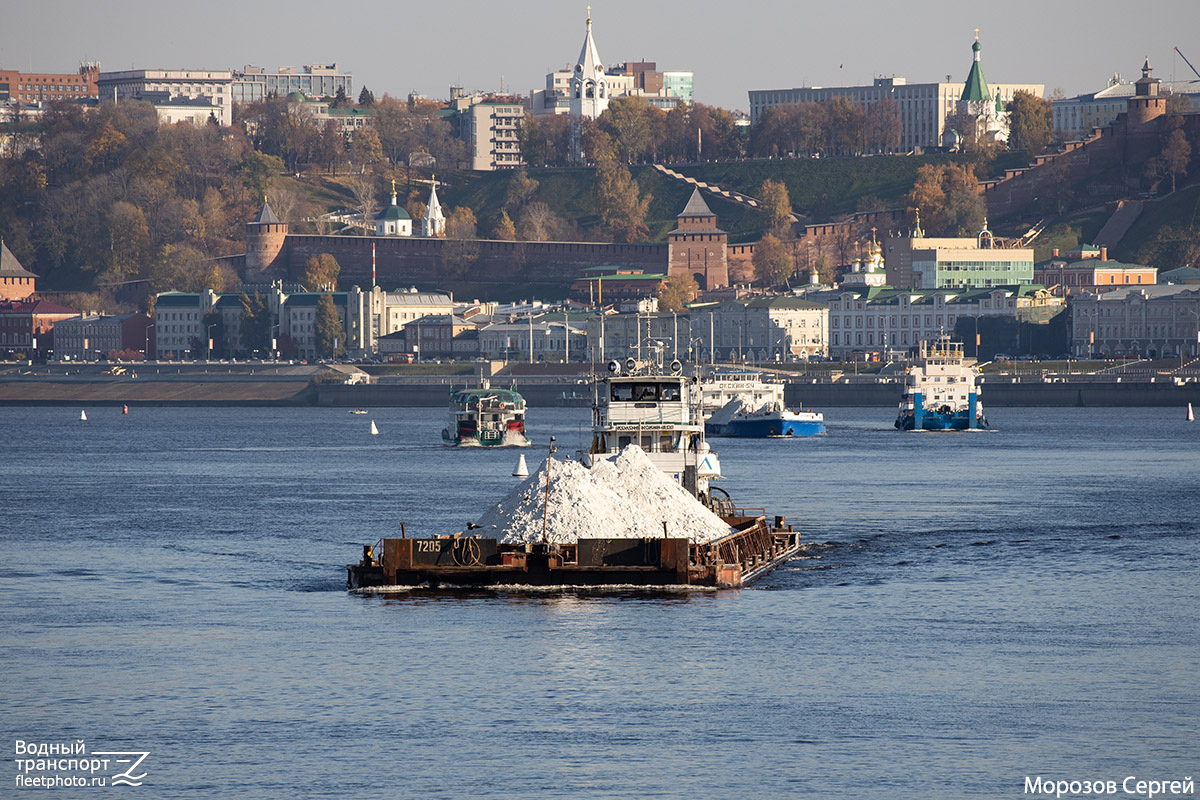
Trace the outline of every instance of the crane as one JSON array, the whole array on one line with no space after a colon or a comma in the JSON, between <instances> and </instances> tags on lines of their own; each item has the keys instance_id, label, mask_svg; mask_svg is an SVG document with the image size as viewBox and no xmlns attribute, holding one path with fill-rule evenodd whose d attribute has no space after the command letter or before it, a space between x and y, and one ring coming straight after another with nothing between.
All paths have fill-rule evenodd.
<instances>
[{"instance_id":1,"label":"crane","mask_svg":"<svg viewBox=\"0 0 1200 800\"><path fill-rule=\"evenodd\" d=\"M1180 55L1180 56L1196 75L1200 79L1200 71L1197 71L1196 69L1183 53L1179 49L1176 45L1174 49L1176 53Z\"/></svg>"}]
</instances>

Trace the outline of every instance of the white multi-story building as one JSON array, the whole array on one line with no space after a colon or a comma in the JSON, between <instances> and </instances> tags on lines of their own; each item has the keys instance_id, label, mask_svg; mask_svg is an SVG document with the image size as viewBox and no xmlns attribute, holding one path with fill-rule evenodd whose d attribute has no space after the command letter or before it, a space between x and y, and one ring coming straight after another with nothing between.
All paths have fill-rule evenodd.
<instances>
[{"instance_id":1,"label":"white multi-story building","mask_svg":"<svg viewBox=\"0 0 1200 800\"><path fill-rule=\"evenodd\" d=\"M1065 140L1086 138L1094 128L1111 124L1119 115L1127 110L1129 100L1135 96L1136 84L1122 79L1120 75L1114 74L1104 89L1067 98L1053 100L1053 125L1056 135ZM1158 94L1163 95L1181 95L1189 99L1190 111L1200 111L1200 78L1180 81L1162 80L1158 85Z\"/></svg>"},{"instance_id":2,"label":"white multi-story building","mask_svg":"<svg viewBox=\"0 0 1200 800\"><path fill-rule=\"evenodd\" d=\"M826 293L829 313L829 353L835 359L847 360L856 352L890 349L912 351L923 341L930 341L944 333L953 333L960 318L999 317L1017 317L1019 311L1037 306L1062 306L1062 299L1052 297L1038 286L1010 286L968 291L937 290L933 291L906 291L883 287L845 288Z\"/></svg>"},{"instance_id":3,"label":"white multi-story building","mask_svg":"<svg viewBox=\"0 0 1200 800\"><path fill-rule=\"evenodd\" d=\"M110 100L118 102L124 99L141 99L145 96L168 98L209 98L212 103L211 112L220 125L228 125L232 122L233 87L233 73L229 70L173 70L133 69L123 71L101 72L97 80L98 96L101 101Z\"/></svg>"},{"instance_id":4,"label":"white multi-story building","mask_svg":"<svg viewBox=\"0 0 1200 800\"><path fill-rule=\"evenodd\" d=\"M583 360L587 351L586 333L582 323L560 320L531 318L526 320L495 322L479 329L479 355L485 358L513 361L544 362L561 362L569 360Z\"/></svg>"},{"instance_id":5,"label":"white multi-story building","mask_svg":"<svg viewBox=\"0 0 1200 800\"><path fill-rule=\"evenodd\" d=\"M726 302L707 312L702 310L692 314L692 327L703 349L710 352L714 347L717 360L726 356L732 360L783 361L824 356L829 352L829 309L823 304L792 296L778 296L740 299Z\"/></svg>"},{"instance_id":6,"label":"white multi-story building","mask_svg":"<svg viewBox=\"0 0 1200 800\"><path fill-rule=\"evenodd\" d=\"M523 106L517 103L503 103L481 102L470 106L464 113L468 115L464 138L470 150L471 170L490 170L514 168L523 164L518 132L525 112Z\"/></svg>"},{"instance_id":7,"label":"white multi-story building","mask_svg":"<svg viewBox=\"0 0 1200 800\"><path fill-rule=\"evenodd\" d=\"M337 63L305 65L301 67L281 67L275 72L269 74L264 68L248 65L241 70L233 72L232 99L235 103L260 102L273 95L283 97L298 91L308 98L336 97L339 88L352 103L356 99L353 95L353 74L341 73Z\"/></svg>"},{"instance_id":8,"label":"white multi-story building","mask_svg":"<svg viewBox=\"0 0 1200 800\"><path fill-rule=\"evenodd\" d=\"M886 239L884 243L887 284L896 288L928 290L946 288L961 290L1032 283L1034 272L1034 252L1032 248L1002 246L985 227L975 238L925 237L918 223L913 235Z\"/></svg>"},{"instance_id":9,"label":"white multi-story building","mask_svg":"<svg viewBox=\"0 0 1200 800\"><path fill-rule=\"evenodd\" d=\"M1070 306L1072 329L1071 352L1078 357L1099 357L1130 356L1147 358L1180 357L1196 358L1200 352L1200 286L1160 284L1155 286L1132 287L1096 294L1085 292L1073 298Z\"/></svg>"}]
</instances>

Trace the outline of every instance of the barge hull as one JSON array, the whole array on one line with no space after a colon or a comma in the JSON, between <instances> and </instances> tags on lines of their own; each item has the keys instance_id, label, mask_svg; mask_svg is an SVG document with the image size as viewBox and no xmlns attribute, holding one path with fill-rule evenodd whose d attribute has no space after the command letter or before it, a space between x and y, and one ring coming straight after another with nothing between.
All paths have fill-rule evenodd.
<instances>
[{"instance_id":1,"label":"barge hull","mask_svg":"<svg viewBox=\"0 0 1200 800\"><path fill-rule=\"evenodd\" d=\"M584 539L569 545L542 544L506 545L492 539L459 536L428 539L383 538L381 559L375 559L372 547L364 548L363 562L347 565L347 586L352 592L390 586L445 588L474 588L508 586L627 587L689 586L715 588L739 588L795 556L800 546L799 535L778 518L774 527L768 526L764 517L726 517L734 530L729 535L705 544L694 544L683 538L611 539Z\"/></svg>"}]
</instances>

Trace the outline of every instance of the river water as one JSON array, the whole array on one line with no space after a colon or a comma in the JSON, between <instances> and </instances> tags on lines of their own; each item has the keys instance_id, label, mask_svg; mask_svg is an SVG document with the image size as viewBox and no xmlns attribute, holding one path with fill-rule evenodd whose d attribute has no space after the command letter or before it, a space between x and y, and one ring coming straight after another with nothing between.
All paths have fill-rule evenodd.
<instances>
[{"instance_id":1,"label":"river water","mask_svg":"<svg viewBox=\"0 0 1200 800\"><path fill-rule=\"evenodd\" d=\"M512 487L516 451L443 449L441 409L379 409L367 417L329 409L90 409L3 408L0 469L0 731L7 743L85 741L88 752L145 751L143 787L123 791L155 798L777 798L782 797L1003 798L1025 796L1025 776L1072 780L1177 779L1196 774L1200 720L1200 540L1197 519L1200 429L1177 409L990 409L991 432L897 434L891 409L834 409L827 414L828 437L791 441L714 440L735 501L785 516L805 531L806 553L748 590L683 594L353 596L344 591L344 565L405 522L410 536L457 531ZM528 458L534 468L552 432L563 454L584 442L587 409L531 409ZM47 796L92 797L99 789L56 788ZM11 788L23 767L9 759L3 782Z\"/></svg>"}]
</instances>

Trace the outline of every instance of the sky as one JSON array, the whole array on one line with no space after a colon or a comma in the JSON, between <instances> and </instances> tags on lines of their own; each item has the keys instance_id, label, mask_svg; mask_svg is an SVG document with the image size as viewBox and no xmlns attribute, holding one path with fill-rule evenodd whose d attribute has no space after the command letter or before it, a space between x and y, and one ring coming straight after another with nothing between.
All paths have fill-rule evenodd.
<instances>
[{"instance_id":1,"label":"sky","mask_svg":"<svg viewBox=\"0 0 1200 800\"><path fill-rule=\"evenodd\" d=\"M1044 83L1048 95L1059 88L1069 95L1102 89L1114 73L1133 81L1148 55L1157 78L1185 80L1196 77L1173 49L1176 45L1200 70L1200 0L1143 0L1133 3L1092 0L998 0L993 3L860 0L815 4L806 1L595 0L592 8L593 34L604 62L656 61L659 69L694 71L696 102L748 111L747 90L870 84L875 76L904 76L911 82L964 81L969 69L975 28L979 28L985 78L993 83ZM432 98L447 98L451 83L472 90L527 93L544 85L546 72L575 64L583 41L588 4L543 0L406 2L402 0L291 0L285 3L218 0L185 3L174 0L41 0L9 4L0 34L0 68L39 72L74 72L82 61L99 61L102 69L239 69L248 64L269 68L334 62L373 94L405 97L413 90Z\"/></svg>"}]
</instances>

